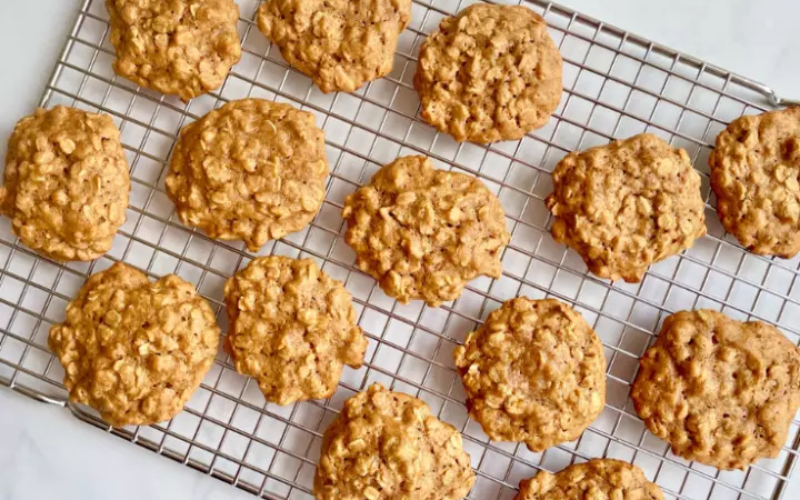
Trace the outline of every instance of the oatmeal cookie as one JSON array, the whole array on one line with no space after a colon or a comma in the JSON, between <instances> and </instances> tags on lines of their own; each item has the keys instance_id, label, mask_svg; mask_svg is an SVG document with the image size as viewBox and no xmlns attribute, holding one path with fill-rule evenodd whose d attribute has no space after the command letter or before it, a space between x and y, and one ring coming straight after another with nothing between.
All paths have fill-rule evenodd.
<instances>
[{"instance_id":1,"label":"oatmeal cookie","mask_svg":"<svg viewBox=\"0 0 800 500\"><path fill-rule=\"evenodd\" d=\"M747 249L757 254L791 258L800 251L800 106L784 110L739 118L717 137L716 147L709 159L711 174L711 186L717 196L717 211L723 226Z\"/></svg>"},{"instance_id":2,"label":"oatmeal cookie","mask_svg":"<svg viewBox=\"0 0 800 500\"><path fill-rule=\"evenodd\" d=\"M229 321L229 332L226 338L226 344L238 372L255 378L266 399L284 406L298 400L323 399L332 396L339 381L344 363L356 369L361 366L368 342L356 324L356 313L351 304L351 296L342 283L331 278L310 259L299 260L280 256L256 258L225 284L225 297Z\"/></svg>"},{"instance_id":3,"label":"oatmeal cookie","mask_svg":"<svg viewBox=\"0 0 800 500\"><path fill-rule=\"evenodd\" d=\"M299 230L311 222L323 203L328 165L325 154L324 133L316 127L314 115L285 104L258 99L246 99L231 102L183 128L173 154L166 182L167 193L176 206L178 215L184 224L202 229L209 237L222 240L243 240L251 251L256 251L268 241Z\"/></svg>"},{"instance_id":4,"label":"oatmeal cookie","mask_svg":"<svg viewBox=\"0 0 800 500\"><path fill-rule=\"evenodd\" d=\"M464 498L475 482L475 475L471 469L469 456L462 448L462 436L455 428L432 415L427 404L417 398L401 393L392 392L375 383L367 391L359 393L346 401L342 411L325 432L314 484L314 495L319 500L452 500Z\"/></svg>"},{"instance_id":5,"label":"oatmeal cookie","mask_svg":"<svg viewBox=\"0 0 800 500\"><path fill-rule=\"evenodd\" d=\"M555 474L541 470L534 478L520 481L520 491L514 500L598 500L602 499L625 500L664 500L663 492L657 485L647 480L642 470L638 467L629 463L612 459L594 459L585 463L575 464Z\"/></svg>"},{"instance_id":6,"label":"oatmeal cookie","mask_svg":"<svg viewBox=\"0 0 800 500\"><path fill-rule=\"evenodd\" d=\"M464 345L454 351L455 362L467 395L470 416L480 423L484 431L493 441L524 441L530 450L537 452L560 443L576 439L602 411L605 401L605 362L601 341L582 316L566 304L554 299L536 300L520 297L505 302L501 308L491 313L482 327L468 335Z\"/></svg>"},{"instance_id":7,"label":"oatmeal cookie","mask_svg":"<svg viewBox=\"0 0 800 500\"><path fill-rule=\"evenodd\" d=\"M68 305L65 322L50 329L49 345L58 357L65 370L64 384L69 391L71 401L88 405L96 409L107 422L116 427L128 425L148 425L170 419L181 411L210 368L217 352L220 334L212 309L191 284L172 274L151 283L145 274L125 264L117 263L107 270L92 275L81 289L76 299Z\"/></svg>"},{"instance_id":8,"label":"oatmeal cookie","mask_svg":"<svg viewBox=\"0 0 800 500\"><path fill-rule=\"evenodd\" d=\"M562 58L542 18L527 7L475 4L442 21L438 32L429 36L422 45L414 84L421 99L421 116L438 130L450 134L458 141L489 143L502 140L517 140L529 132L545 125L559 104L562 92Z\"/></svg>"},{"instance_id":9,"label":"oatmeal cookie","mask_svg":"<svg viewBox=\"0 0 800 500\"><path fill-rule=\"evenodd\" d=\"M392 70L399 35L409 23L411 14L411 0L269 0L260 7L258 14L258 28L279 48L284 59L295 68L309 76L323 92L340 91L353 92L366 83L386 75Z\"/></svg>"},{"instance_id":10,"label":"oatmeal cookie","mask_svg":"<svg viewBox=\"0 0 800 500\"><path fill-rule=\"evenodd\" d=\"M120 133L110 117L61 106L49 110L39 109L33 115L22 119L17 125L9 141L5 172L5 185L0 188L0 211L11 219L13 230L25 245L52 259L66 261L92 261L110 250L116 232L125 223L130 189L129 169L120 141Z\"/></svg>"},{"instance_id":11,"label":"oatmeal cookie","mask_svg":"<svg viewBox=\"0 0 800 500\"><path fill-rule=\"evenodd\" d=\"M632 398L637 412L652 433L670 443L676 455L721 469L743 469L762 457L776 457L786 441L791 422L800 405L800 350L774 327L761 322L739 322L713 310L680 311L667 318L654 345L640 360L640 370L632 388Z\"/></svg>"},{"instance_id":12,"label":"oatmeal cookie","mask_svg":"<svg viewBox=\"0 0 800 500\"><path fill-rule=\"evenodd\" d=\"M237 31L239 9L233 0L105 0L110 17L110 40L116 49L117 57L113 67L117 74L139 85L166 94L178 95L184 101L220 87L231 69L241 58L241 46Z\"/></svg>"},{"instance_id":13,"label":"oatmeal cookie","mask_svg":"<svg viewBox=\"0 0 800 500\"><path fill-rule=\"evenodd\" d=\"M554 191L545 201L554 217L551 232L554 239L569 246L579 253L592 273L602 278L639 283L650 265L674 255L692 246L693 242L706 234L704 203L700 192L701 182L699 174L693 169L688 155L684 150L670 147L665 141L651 134L640 134L629 139L567 155L557 166L553 174Z\"/></svg>"},{"instance_id":14,"label":"oatmeal cookie","mask_svg":"<svg viewBox=\"0 0 800 500\"><path fill-rule=\"evenodd\" d=\"M386 293L404 304L413 299L421 299L433 307L457 298L468 281L480 275L498 278L502 271L500 256L510 238L506 228L503 208L494 194L477 179L464 174L436 170L427 158L420 156L400 158L377 172L368 184L346 198L342 215L349 225L344 239L356 252L358 267L374 277Z\"/></svg>"}]
</instances>

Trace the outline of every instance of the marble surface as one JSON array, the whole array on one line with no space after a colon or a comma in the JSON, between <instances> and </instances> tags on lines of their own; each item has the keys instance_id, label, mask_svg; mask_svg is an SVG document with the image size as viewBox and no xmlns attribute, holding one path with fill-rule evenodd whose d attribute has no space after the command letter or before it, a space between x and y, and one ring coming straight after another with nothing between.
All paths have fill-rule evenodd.
<instances>
[{"instance_id":1,"label":"marble surface","mask_svg":"<svg viewBox=\"0 0 800 500\"><path fill-rule=\"evenodd\" d=\"M65 410L38 403L5 389L0 389L0 500L74 499L93 500L107 499L124 500L131 499L166 500L246 500L254 497L170 460L102 432L75 419Z\"/></svg>"},{"instance_id":2,"label":"marble surface","mask_svg":"<svg viewBox=\"0 0 800 500\"><path fill-rule=\"evenodd\" d=\"M0 388L0 500L24 500L53 498L108 499L236 499L254 498L227 485L99 431L74 419L66 410L46 406ZM768 84L788 97L800 98L800 67L791 63L800 51L800 37L796 37L796 19L800 18L800 3L795 0L672 0L651 1L631 0L561 0L567 5L592 16ZM7 137L16 119L34 109L79 5L79 0L44 0L28 1L0 0L0 156L4 155ZM800 498L800 477L785 497Z\"/></svg>"}]
</instances>

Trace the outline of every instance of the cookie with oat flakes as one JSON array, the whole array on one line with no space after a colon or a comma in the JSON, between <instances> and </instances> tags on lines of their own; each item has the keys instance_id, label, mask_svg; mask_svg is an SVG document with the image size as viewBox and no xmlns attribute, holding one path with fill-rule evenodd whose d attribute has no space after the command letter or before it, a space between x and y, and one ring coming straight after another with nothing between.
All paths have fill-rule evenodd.
<instances>
[{"instance_id":1,"label":"cookie with oat flakes","mask_svg":"<svg viewBox=\"0 0 800 500\"><path fill-rule=\"evenodd\" d=\"M554 218L550 232L557 242L566 244L579 253L592 273L602 278L640 282L649 266L691 247L695 240L706 234L704 203L700 192L701 182L699 174L693 169L688 155L684 150L673 147L653 134L641 134L630 138L580 152L573 152L561 160L553 173L554 190L545 201Z\"/></svg>"},{"instance_id":2,"label":"cookie with oat flakes","mask_svg":"<svg viewBox=\"0 0 800 500\"><path fill-rule=\"evenodd\" d=\"M739 322L713 310L680 311L666 318L655 343L640 360L640 369L631 389L631 396L638 414L652 433L668 442L676 455L721 469L742 469L763 457L776 457L785 443L792 420L800 405L800 350L777 329L763 322Z\"/></svg>"},{"instance_id":3,"label":"cookie with oat flakes","mask_svg":"<svg viewBox=\"0 0 800 500\"><path fill-rule=\"evenodd\" d=\"M424 300L429 306L436 307L443 302L458 298L467 282L480 275L498 278L502 272L500 256L510 237L506 228L504 211L497 197L479 180L464 174L434 169L430 160L421 156L401 157L378 171L368 184L346 198L342 215L349 225L344 239L356 253L358 267L373 276L387 294L404 303L416 299Z\"/></svg>"},{"instance_id":4,"label":"cookie with oat flakes","mask_svg":"<svg viewBox=\"0 0 800 500\"><path fill-rule=\"evenodd\" d=\"M562 94L562 59L543 18L524 6L490 5L479 3L443 20L438 31L427 38L421 47L414 85L420 96L422 118L439 130L453 136L456 140L483 143L519 139L529 132L545 125L558 105Z\"/></svg>"},{"instance_id":5,"label":"cookie with oat flakes","mask_svg":"<svg viewBox=\"0 0 800 500\"><path fill-rule=\"evenodd\" d=\"M105 0L110 17L110 40L116 49L117 59L112 67L117 74L141 86L167 94L177 95L185 101L220 87L233 66L241 59L241 45L237 30L239 10L234 0L169 0L161 1L139 0Z\"/></svg>"},{"instance_id":6,"label":"cookie with oat flakes","mask_svg":"<svg viewBox=\"0 0 800 500\"><path fill-rule=\"evenodd\" d=\"M336 91L354 92L367 82L380 78L391 72L399 36L409 23L411 15L411 0L267 0L259 9L257 21L260 31L279 47L283 57L295 68L312 78L315 84L325 93Z\"/></svg>"},{"instance_id":7,"label":"cookie with oat flakes","mask_svg":"<svg viewBox=\"0 0 800 500\"><path fill-rule=\"evenodd\" d=\"M597 499L630 500L664 500L663 492L657 485L649 481L639 467L629 463L613 459L594 459L587 462L574 464L555 474L541 470L534 478L520 481L520 491L514 500L593 500Z\"/></svg>"},{"instance_id":8,"label":"cookie with oat flakes","mask_svg":"<svg viewBox=\"0 0 800 500\"><path fill-rule=\"evenodd\" d=\"M46 257L64 261L87 261L96 259L110 250L117 231L125 223L130 189L129 167L120 141L120 133L110 117L63 106L57 106L50 110L40 109L18 123L9 141L5 172L5 185L0 188L0 211L11 219L13 229L23 243Z\"/></svg>"},{"instance_id":9,"label":"cookie with oat flakes","mask_svg":"<svg viewBox=\"0 0 800 500\"><path fill-rule=\"evenodd\" d=\"M225 298L229 321L229 332L226 338L226 344L238 372L255 378L266 399L284 405L303 400L328 398L334 393L341 376L343 364L357 369L363 362L368 341L356 323L356 313L352 306L351 296L342 283L331 278L310 259L299 260L281 256L271 256L254 259L225 284Z\"/></svg>"},{"instance_id":10,"label":"cookie with oat flakes","mask_svg":"<svg viewBox=\"0 0 800 500\"><path fill-rule=\"evenodd\" d=\"M454 351L454 360L466 392L470 416L480 423L484 431L492 440L524 442L530 450L538 452L560 443L574 440L594 421L603 409L606 391L605 372L606 365L600 340L583 318L567 304L554 299L538 300L519 297L505 302L500 309L492 312L481 327L468 335L464 344Z\"/></svg>"},{"instance_id":11,"label":"cookie with oat flakes","mask_svg":"<svg viewBox=\"0 0 800 500\"><path fill-rule=\"evenodd\" d=\"M269 241L300 230L312 221L323 203L328 169L323 131L316 127L314 115L286 104L258 99L244 99L231 102L183 128L173 154L166 182L167 193L176 206L178 216L184 224L202 229L209 237L222 240L243 240L251 251L256 251Z\"/></svg>"},{"instance_id":12,"label":"cookie with oat flakes","mask_svg":"<svg viewBox=\"0 0 800 500\"><path fill-rule=\"evenodd\" d=\"M220 331L210 306L191 285L173 274L151 283L145 274L123 263L117 263L110 268L91 276L67 308L66 320L50 329L49 345L64 367L64 384L69 392L71 401L88 405L96 409L107 422L116 427L128 425L148 425L170 419L182 410L210 368L217 353Z\"/></svg>"},{"instance_id":13,"label":"cookie with oat flakes","mask_svg":"<svg viewBox=\"0 0 800 500\"><path fill-rule=\"evenodd\" d=\"M325 432L313 490L317 500L457 500L467 495L476 479L470 465L470 456L463 450L461 434L452 426L438 419L423 400L402 393L392 392L377 383L347 400L342 411Z\"/></svg>"},{"instance_id":14,"label":"cookie with oat flakes","mask_svg":"<svg viewBox=\"0 0 800 500\"><path fill-rule=\"evenodd\" d=\"M716 146L709 159L711 171L711 186L717 196L717 210L723 226L746 248L756 254L791 258L800 251L800 106L767 113L755 116L745 116L734 121L717 137Z\"/></svg>"}]
</instances>

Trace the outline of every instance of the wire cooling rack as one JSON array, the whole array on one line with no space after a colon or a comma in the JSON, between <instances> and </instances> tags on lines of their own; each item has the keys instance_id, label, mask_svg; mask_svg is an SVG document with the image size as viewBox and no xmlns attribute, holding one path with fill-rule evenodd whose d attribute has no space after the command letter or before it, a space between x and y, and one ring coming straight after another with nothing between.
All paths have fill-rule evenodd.
<instances>
[{"instance_id":1,"label":"wire cooling rack","mask_svg":"<svg viewBox=\"0 0 800 500\"><path fill-rule=\"evenodd\" d=\"M793 421L789 439L777 459L762 460L745 471L723 472L673 456L667 445L646 431L627 397L639 361L665 316L678 309L714 308L740 319L758 319L777 325L794 343L800 341L800 261L763 258L745 252L720 228L709 189L707 159L715 137L732 118L764 110L776 97L765 87L549 2L522 2L545 17L564 57L565 94L550 124L519 141L484 146L457 143L417 119L418 101L412 85L418 47L444 16L457 12L470 2L455 0L414 1L412 25L401 35L393 73L356 93L323 95L304 76L289 67L253 24L258 0L240 0L243 56L220 91L186 103L139 88L113 74L106 11L101 0L85 0L46 89L41 106L64 104L111 115L120 127L133 181L128 219L107 256L91 263L61 264L41 258L17 242L5 217L0 225L0 383L42 401L65 406L80 420L265 498L309 500L322 434L346 399L375 380L424 399L438 416L460 429L478 477L470 499L512 499L518 482L541 469L556 471L572 463L594 457L613 457L635 463L673 499L795 499L789 480L798 457L800 420ZM288 102L314 113L327 138L327 153L332 167L324 207L309 228L264 247L260 253L312 257L353 292L360 323L371 341L365 368L345 371L339 390L330 400L305 402L286 407L265 404L254 382L236 374L223 352L183 413L159 426L112 429L87 408L67 403L60 366L47 349L47 334L88 275L123 260L155 278L172 272L195 284L213 306L224 332L226 324L221 292L225 280L254 257L242 245L214 241L180 224L163 188L167 159L180 128L224 102L250 96ZM373 280L354 268L354 256L344 243L340 211L344 197L386 163L403 154L428 154L439 166L476 175L500 196L513 238L503 256L504 274L499 280L475 279L458 300L435 309L419 304L400 305L382 293ZM599 419L577 440L535 454L516 443L491 443L467 414L462 388L453 367L452 350L500 302L518 295L559 298L575 305L602 338L608 363L608 403ZM702 177L710 233L686 252L653 266L641 284L608 283L589 274L581 260L548 236L549 215L543 201L552 188L550 172L565 153L649 130L689 152Z\"/></svg>"}]
</instances>

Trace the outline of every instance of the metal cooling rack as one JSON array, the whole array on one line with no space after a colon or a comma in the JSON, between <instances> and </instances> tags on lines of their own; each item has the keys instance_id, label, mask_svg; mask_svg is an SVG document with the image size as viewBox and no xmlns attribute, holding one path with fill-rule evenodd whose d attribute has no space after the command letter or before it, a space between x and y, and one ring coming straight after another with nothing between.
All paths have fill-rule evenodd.
<instances>
[{"instance_id":1,"label":"metal cooling rack","mask_svg":"<svg viewBox=\"0 0 800 500\"><path fill-rule=\"evenodd\" d=\"M744 252L720 227L709 188L707 159L715 137L731 119L782 103L769 88L551 3L536 0L523 3L544 16L564 57L565 95L551 123L520 141L483 146L457 143L417 119L418 101L412 85L419 45L440 20L466 6L461 0L414 0L412 25L402 34L392 74L353 94L322 94L302 74L290 69L252 23L259 0L239 0L244 55L220 91L185 103L135 86L113 74L106 13L102 0L85 0L44 94L41 106L64 104L111 115L120 126L133 181L128 219L108 256L91 263L62 264L43 259L18 244L5 217L0 221L0 383L35 399L66 407L80 420L267 499L309 499L321 436L346 399L375 380L424 399L438 416L460 429L478 477L470 499L512 499L519 480L543 469L554 471L592 457L615 457L635 463L673 499L797 499L800 483L789 486L800 445L800 421L794 419L789 440L777 459L760 461L746 471L723 472L673 456L664 443L647 432L627 397L641 355L653 339L662 319L675 310L710 307L741 319L753 318L776 324L796 343L800 338L800 260L769 259ZM305 230L268 245L260 252L312 257L352 291L363 329L371 339L365 368L346 371L339 389L331 399L282 407L265 403L254 382L236 374L223 352L184 412L165 425L112 429L87 408L67 403L60 365L46 348L49 326L63 319L65 306L89 275L122 260L156 277L173 272L194 283L213 306L224 332L226 321L221 297L224 280L254 257L242 245L217 242L179 224L163 188L166 163L179 128L229 100L252 96L287 102L315 113L326 134L331 170L326 201L316 220ZM504 273L501 279L475 279L458 300L435 310L419 304L401 305L384 295L372 279L353 268L354 256L342 240L341 202L383 164L411 152L431 156L439 166L478 176L501 198L513 237L503 257ZM453 369L452 350L503 300L522 294L535 298L552 296L574 304L594 327L604 343L608 367L608 403L600 418L577 440L536 454L515 443L491 443L465 410L463 390ZM589 274L578 256L553 242L548 233L549 214L542 200L552 189L550 171L565 153L649 130L689 152L702 176L710 233L684 253L653 266L641 284L608 283Z\"/></svg>"}]
</instances>

